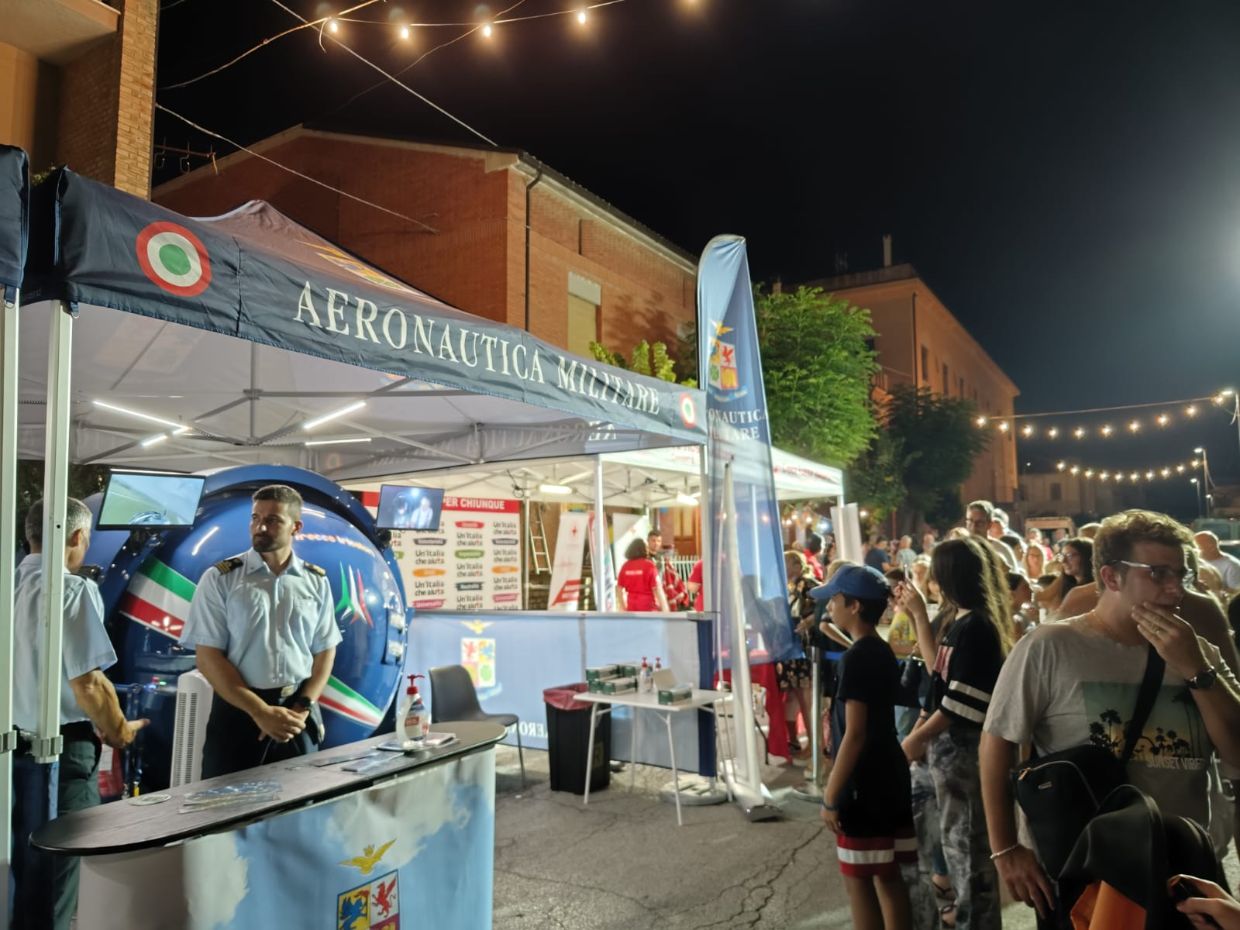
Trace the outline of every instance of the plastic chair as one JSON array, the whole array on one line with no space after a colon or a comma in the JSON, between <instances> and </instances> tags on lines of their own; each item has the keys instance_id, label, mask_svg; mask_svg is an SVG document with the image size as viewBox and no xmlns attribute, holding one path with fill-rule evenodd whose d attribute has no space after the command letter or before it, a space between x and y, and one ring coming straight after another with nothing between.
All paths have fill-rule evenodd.
<instances>
[{"instance_id":1,"label":"plastic chair","mask_svg":"<svg viewBox=\"0 0 1240 930\"><path fill-rule=\"evenodd\" d=\"M431 691L431 723L450 721L488 721L497 723L505 727L515 727L523 788L526 784L526 778L518 715L499 713L488 713L481 708L472 680L467 670L461 664L431 668L429 672Z\"/></svg>"}]
</instances>

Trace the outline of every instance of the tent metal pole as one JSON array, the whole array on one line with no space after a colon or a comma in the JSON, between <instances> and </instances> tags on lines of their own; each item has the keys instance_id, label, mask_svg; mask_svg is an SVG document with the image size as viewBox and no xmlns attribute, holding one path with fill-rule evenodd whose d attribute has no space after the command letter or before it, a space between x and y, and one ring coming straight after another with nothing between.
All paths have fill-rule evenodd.
<instances>
[{"instance_id":1,"label":"tent metal pole","mask_svg":"<svg viewBox=\"0 0 1240 930\"><path fill-rule=\"evenodd\" d=\"M712 588L714 569L712 559L715 516L718 510L718 502L714 499L713 486L710 480L708 446L699 446L700 493L698 510L701 545L703 611L708 612L717 610ZM714 643L714 664L712 686L717 686L722 672L722 628L717 615L713 621Z\"/></svg>"},{"instance_id":2,"label":"tent metal pole","mask_svg":"<svg viewBox=\"0 0 1240 930\"><path fill-rule=\"evenodd\" d=\"M18 433L19 357L18 353L20 292L14 290L11 301L6 295L0 327L0 502L0 810L7 813L0 817L0 901L7 904L0 912L0 930L8 929L7 903L9 899L11 836L12 789L10 755L17 748L12 711L13 645L13 614L17 549L16 508L16 485Z\"/></svg>"},{"instance_id":3,"label":"tent metal pole","mask_svg":"<svg viewBox=\"0 0 1240 930\"><path fill-rule=\"evenodd\" d=\"M63 610L65 578L63 563L66 541L66 501L68 492L69 440L71 408L70 387L73 317L69 305L63 301L55 301L50 319L44 476L42 546L43 558L42 585L45 632L40 687L39 732L34 744L34 754L39 763L55 762L61 752L60 715Z\"/></svg>"},{"instance_id":4,"label":"tent metal pole","mask_svg":"<svg viewBox=\"0 0 1240 930\"><path fill-rule=\"evenodd\" d=\"M594 460L594 555L592 562L592 573L594 577L596 611L604 611L608 610L606 567L607 563L606 552L606 531L604 501L603 461L601 456L595 455Z\"/></svg>"}]
</instances>

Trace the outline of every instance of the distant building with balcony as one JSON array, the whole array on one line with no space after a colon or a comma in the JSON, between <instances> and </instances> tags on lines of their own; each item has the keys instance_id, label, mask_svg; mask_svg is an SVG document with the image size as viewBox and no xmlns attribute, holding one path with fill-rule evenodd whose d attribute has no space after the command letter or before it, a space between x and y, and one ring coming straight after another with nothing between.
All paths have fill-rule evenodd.
<instances>
[{"instance_id":1,"label":"distant building with balcony","mask_svg":"<svg viewBox=\"0 0 1240 930\"><path fill-rule=\"evenodd\" d=\"M155 54L159 0L0 0L0 142L24 149L30 157L32 172L39 172L64 163L81 174L144 198L150 196Z\"/></svg>"},{"instance_id":2,"label":"distant building with balcony","mask_svg":"<svg viewBox=\"0 0 1240 930\"><path fill-rule=\"evenodd\" d=\"M928 388L937 394L971 401L982 416L1012 417L1019 389L960 323L911 264L890 264L890 240L885 238L886 265L878 269L807 282L869 311L876 334L875 347L881 369L877 387L886 391L899 384ZM995 432L988 448L976 457L973 471L960 490L964 500L987 499L1011 509L1017 499L1018 481L1015 438L1012 432Z\"/></svg>"}]
</instances>

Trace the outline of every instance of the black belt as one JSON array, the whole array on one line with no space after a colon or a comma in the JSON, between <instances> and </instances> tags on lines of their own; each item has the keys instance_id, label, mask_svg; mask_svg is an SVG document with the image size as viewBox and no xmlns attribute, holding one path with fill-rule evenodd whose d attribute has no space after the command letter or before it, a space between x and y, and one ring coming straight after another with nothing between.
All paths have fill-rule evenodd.
<instances>
[{"instance_id":1,"label":"black belt","mask_svg":"<svg viewBox=\"0 0 1240 930\"><path fill-rule=\"evenodd\" d=\"M93 725L88 721L80 721L59 726L59 732L65 742L88 741L93 743L97 741ZM35 735L18 729L16 751L20 755L32 755Z\"/></svg>"}]
</instances>

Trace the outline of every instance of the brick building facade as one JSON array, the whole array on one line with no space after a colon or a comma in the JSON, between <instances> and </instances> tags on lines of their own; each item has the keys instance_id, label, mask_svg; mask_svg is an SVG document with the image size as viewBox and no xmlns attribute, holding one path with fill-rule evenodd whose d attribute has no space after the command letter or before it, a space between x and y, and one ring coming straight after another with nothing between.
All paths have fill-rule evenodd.
<instances>
[{"instance_id":1,"label":"brick building facade","mask_svg":"<svg viewBox=\"0 0 1240 930\"><path fill-rule=\"evenodd\" d=\"M66 164L77 172L145 198L150 191L155 55L159 0L113 0L107 4L94 0L0 0L0 139L2 143L19 146L29 153L33 172L42 171L54 164Z\"/></svg>"},{"instance_id":2,"label":"brick building facade","mask_svg":"<svg viewBox=\"0 0 1240 930\"><path fill-rule=\"evenodd\" d=\"M206 166L156 188L155 201L188 215L219 215L250 199L265 199L290 217L387 272L467 312L527 330L551 343L585 355L592 339L626 355L639 340L662 340L674 348L677 335L695 320L695 259L543 164L520 151L430 144L296 127L250 147L255 152L410 219L395 216L308 181L242 151L218 161L218 173Z\"/></svg>"},{"instance_id":3,"label":"brick building facade","mask_svg":"<svg viewBox=\"0 0 1240 930\"><path fill-rule=\"evenodd\" d=\"M931 389L934 393L971 401L982 415L1011 417L1019 390L947 308L910 264L897 264L866 272L847 274L810 283L869 310L876 333L875 346L881 368L879 388L908 384ZM961 489L963 500L988 499L1011 509L1019 494L1015 435L995 431L990 446L975 459L973 471Z\"/></svg>"}]
</instances>

